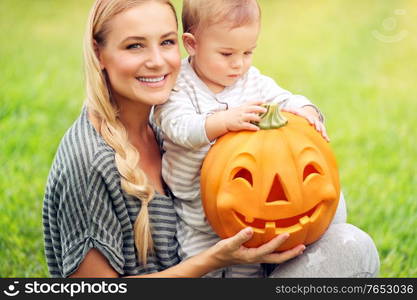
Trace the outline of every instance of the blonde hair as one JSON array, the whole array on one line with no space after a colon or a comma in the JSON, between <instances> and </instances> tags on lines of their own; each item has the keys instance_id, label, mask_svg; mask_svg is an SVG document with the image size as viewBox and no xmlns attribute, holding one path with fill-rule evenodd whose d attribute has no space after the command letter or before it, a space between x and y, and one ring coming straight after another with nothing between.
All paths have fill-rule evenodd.
<instances>
[{"instance_id":1,"label":"blonde hair","mask_svg":"<svg viewBox=\"0 0 417 300\"><path fill-rule=\"evenodd\" d=\"M261 13L259 5L256 0L183 0L182 16L183 32L186 33L198 34L203 29L211 25L217 24L222 22L226 22L230 24L231 28L239 27L260 20Z\"/></svg>"},{"instance_id":2,"label":"blonde hair","mask_svg":"<svg viewBox=\"0 0 417 300\"><path fill-rule=\"evenodd\" d=\"M128 194L140 199L141 206L134 225L134 235L138 258L141 263L146 264L148 254L153 252L153 243L149 219L148 204L153 197L155 192L145 173L138 166L140 158L139 151L129 142L126 129L119 119L117 106L111 95L110 87L106 71L101 69L100 63L96 53L95 42L100 46L105 46L107 35L109 31L109 23L114 16L128 9L150 1L157 1L169 5L176 17L175 9L169 0L96 0L91 10L84 39L84 57L86 84L86 103L89 111L100 120L99 131L106 143L114 149L116 166L121 177L121 188Z\"/></svg>"}]
</instances>

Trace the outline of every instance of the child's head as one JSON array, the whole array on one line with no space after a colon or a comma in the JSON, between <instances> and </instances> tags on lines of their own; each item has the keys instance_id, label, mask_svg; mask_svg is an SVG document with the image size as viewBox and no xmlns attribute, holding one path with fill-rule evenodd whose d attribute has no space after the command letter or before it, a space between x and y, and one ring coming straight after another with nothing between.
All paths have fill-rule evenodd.
<instances>
[{"instance_id":1,"label":"child's head","mask_svg":"<svg viewBox=\"0 0 417 300\"><path fill-rule=\"evenodd\" d=\"M220 92L225 87L234 84L238 78L245 74L251 65L252 61L252 53L256 46L258 36L260 27L260 9L256 0L184 0L182 17L184 32L183 39L185 48L192 58L191 62L193 67L201 79L207 84L209 88L215 92Z\"/></svg>"}]
</instances>

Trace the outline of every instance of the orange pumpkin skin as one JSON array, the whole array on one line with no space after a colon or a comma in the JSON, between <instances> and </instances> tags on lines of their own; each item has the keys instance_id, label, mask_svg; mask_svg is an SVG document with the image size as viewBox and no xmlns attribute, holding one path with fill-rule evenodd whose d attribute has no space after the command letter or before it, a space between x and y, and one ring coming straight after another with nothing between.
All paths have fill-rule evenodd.
<instances>
[{"instance_id":1,"label":"orange pumpkin skin","mask_svg":"<svg viewBox=\"0 0 417 300\"><path fill-rule=\"evenodd\" d=\"M257 247L267 242L280 233L288 232L290 236L276 251L283 251L301 244L310 244L318 240L328 227L336 211L340 194L340 185L336 160L329 145L323 138L305 119L290 113L282 113L288 120L287 125L277 129L231 132L218 139L205 158L201 172L201 195L206 216L213 229L220 237L225 238L232 236L247 226L252 226L254 233L252 239L244 244L248 247Z\"/></svg>"}]
</instances>

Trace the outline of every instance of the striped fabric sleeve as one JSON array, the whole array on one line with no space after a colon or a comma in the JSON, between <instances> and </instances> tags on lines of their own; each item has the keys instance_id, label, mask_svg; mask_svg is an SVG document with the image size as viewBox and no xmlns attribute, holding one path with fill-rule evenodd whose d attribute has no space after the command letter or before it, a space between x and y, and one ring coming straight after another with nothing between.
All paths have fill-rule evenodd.
<instances>
[{"instance_id":1,"label":"striped fabric sleeve","mask_svg":"<svg viewBox=\"0 0 417 300\"><path fill-rule=\"evenodd\" d=\"M157 123L155 117L155 106L153 106L151 110L150 116L149 119L149 124L151 127L155 135L158 145L162 152L163 146L163 133L161 130L161 129Z\"/></svg>"},{"instance_id":2,"label":"striped fabric sleeve","mask_svg":"<svg viewBox=\"0 0 417 300\"><path fill-rule=\"evenodd\" d=\"M118 191L115 183L113 187L105 183L109 180L112 181L111 176L114 170L101 170L102 166L112 166L109 162L112 158L112 154L103 153L97 156L86 174L81 172L76 175L80 177L86 176L86 187L77 184L82 182L64 170L63 175L66 179L60 180L61 190L58 208L56 215L56 220L50 220L57 228L53 232L60 232L60 239L59 243L62 248L62 266L61 275L65 278L75 271L83 260L85 256L91 248L96 248L105 256L111 265L119 274L123 274L123 264L124 266L122 233L121 226L116 215L111 198L112 190Z\"/></svg>"},{"instance_id":3,"label":"striped fabric sleeve","mask_svg":"<svg viewBox=\"0 0 417 300\"><path fill-rule=\"evenodd\" d=\"M155 110L155 119L157 124L168 138L176 144L191 150L210 144L210 141L206 135L205 126L206 114L198 114L190 100L190 98L184 91L177 91L171 93L169 100L163 105L158 106Z\"/></svg>"}]
</instances>

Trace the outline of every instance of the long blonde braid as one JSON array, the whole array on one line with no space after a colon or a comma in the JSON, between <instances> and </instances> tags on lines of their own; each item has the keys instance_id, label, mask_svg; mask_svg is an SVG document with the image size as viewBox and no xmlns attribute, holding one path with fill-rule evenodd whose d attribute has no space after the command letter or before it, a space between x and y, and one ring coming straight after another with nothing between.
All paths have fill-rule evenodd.
<instances>
[{"instance_id":1,"label":"long blonde braid","mask_svg":"<svg viewBox=\"0 0 417 300\"><path fill-rule=\"evenodd\" d=\"M84 40L84 57L86 82L87 106L89 111L100 120L100 133L107 144L114 149L116 166L121 177L121 188L128 194L140 199L141 207L134 225L135 244L138 252L138 258L141 263L146 264L148 254L153 252L153 243L149 219L148 204L154 196L155 192L146 175L139 167L140 156L138 151L129 141L127 131L118 118L118 109L116 104L112 99L106 71L102 70L95 50L97 45L105 46L108 29L108 22L116 15L125 10L149 1L158 1L170 5L175 15L175 9L168 0L97 0L91 10Z\"/></svg>"}]
</instances>

